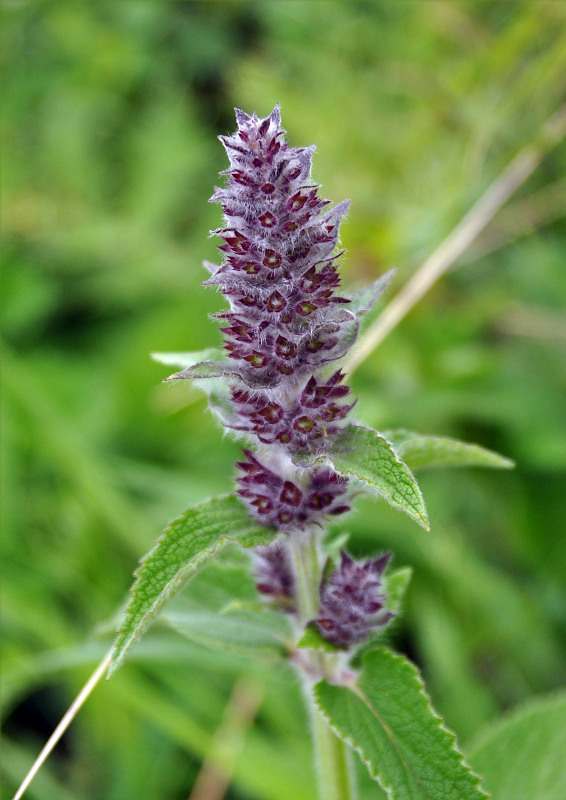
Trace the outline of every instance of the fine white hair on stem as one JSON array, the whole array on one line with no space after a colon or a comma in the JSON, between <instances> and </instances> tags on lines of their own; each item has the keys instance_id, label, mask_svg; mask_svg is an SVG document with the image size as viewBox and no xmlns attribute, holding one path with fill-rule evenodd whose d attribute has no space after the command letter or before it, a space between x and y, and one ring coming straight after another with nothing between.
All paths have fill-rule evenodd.
<instances>
[{"instance_id":1,"label":"fine white hair on stem","mask_svg":"<svg viewBox=\"0 0 566 800\"><path fill-rule=\"evenodd\" d=\"M457 225L425 261L367 330L357 350L352 353L343 369L350 375L365 360L436 282L458 259L488 224L499 210L538 166L547 153L566 135L566 103L543 126L534 142L525 146L491 184Z\"/></svg>"}]
</instances>

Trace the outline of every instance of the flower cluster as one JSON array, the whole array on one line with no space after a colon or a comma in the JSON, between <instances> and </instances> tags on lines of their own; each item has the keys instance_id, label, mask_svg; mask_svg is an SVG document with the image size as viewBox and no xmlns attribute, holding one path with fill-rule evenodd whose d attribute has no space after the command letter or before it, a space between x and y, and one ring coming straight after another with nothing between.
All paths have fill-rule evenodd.
<instances>
[{"instance_id":1,"label":"flower cluster","mask_svg":"<svg viewBox=\"0 0 566 800\"><path fill-rule=\"evenodd\" d=\"M319 631L326 640L340 647L347 647L367 639L373 629L384 625L395 615L384 608L385 598L382 582L382 577L392 553L388 553L376 559L358 563L346 553L341 550L341 563L321 586L320 593L320 609L317 621Z\"/></svg>"},{"instance_id":2,"label":"flower cluster","mask_svg":"<svg viewBox=\"0 0 566 800\"><path fill-rule=\"evenodd\" d=\"M249 505L264 524L271 524L284 531L290 531L317 523L322 515L339 515L351 509L344 499L348 482L346 478L339 476L328 469L304 470L303 478L307 484L301 488L290 480L286 480L265 466L248 450L243 450L247 460L236 464L244 474L237 479L240 486L239 494Z\"/></svg>"},{"instance_id":3,"label":"flower cluster","mask_svg":"<svg viewBox=\"0 0 566 800\"><path fill-rule=\"evenodd\" d=\"M309 182L313 148L292 148L285 142L278 107L264 120L237 110L238 131L231 137L220 137L230 158L226 189L216 188L211 200L221 202L226 225L213 232L223 239L220 249L225 257L221 267L207 265L213 274L206 284L217 285L230 302L230 310L214 316L221 320L226 352L237 368L231 383L230 411L222 413L226 426L246 433L266 446L260 459L246 450L246 461L237 464L241 471L239 493L255 517L287 531L320 522L321 518L350 510L346 496L348 481L327 469L298 468L290 459L295 454L319 453L329 448L355 402L340 402L350 393L339 370L326 379L320 372L326 363L344 356L356 335L357 316L346 308L351 300L334 295L339 283L336 247L340 220L348 208L347 201L328 211L328 202L318 197L318 186Z\"/></svg>"},{"instance_id":4,"label":"flower cluster","mask_svg":"<svg viewBox=\"0 0 566 800\"><path fill-rule=\"evenodd\" d=\"M324 383L311 376L301 393L288 408L275 401L265 392L233 387L231 398L232 402L237 409L237 416L234 421L227 420L227 426L255 435L262 444L282 444L291 452L317 452L328 447L329 442L341 429L337 423L345 418L356 402L341 404L336 401L349 395L350 390L347 386L338 385L344 376L341 371L337 371Z\"/></svg>"},{"instance_id":5,"label":"flower cluster","mask_svg":"<svg viewBox=\"0 0 566 800\"><path fill-rule=\"evenodd\" d=\"M294 610L293 604L294 598L295 582L288 550L284 542L277 541L266 547L256 547L254 553L254 563L256 578L256 587L262 595L286 610Z\"/></svg>"},{"instance_id":6,"label":"flower cluster","mask_svg":"<svg viewBox=\"0 0 566 800\"><path fill-rule=\"evenodd\" d=\"M350 301L333 295L340 282L337 270L338 254L331 255L336 246L340 221L348 209L348 201L323 214L328 202L318 197L317 185L308 183L314 147L292 148L285 142L278 105L264 121L237 110L238 131L231 137L220 137L230 158L226 189L217 188L211 200L222 203L226 225L214 232L225 241L219 248L225 253L225 262L206 283L219 286L230 302L231 311L217 315L224 323L225 348L230 358L238 360L242 376L250 375L253 382L260 376L267 386L275 386L288 376L304 376L328 362L346 354L342 327L352 323L354 315L341 307Z\"/></svg>"},{"instance_id":7,"label":"flower cluster","mask_svg":"<svg viewBox=\"0 0 566 800\"><path fill-rule=\"evenodd\" d=\"M309 458L331 450L354 403L340 370L327 374L327 364L344 356L357 338L359 314L368 310L387 282L387 277L365 293L348 298L335 294L340 285L337 246L340 221L348 209L348 200L329 210L329 202L318 197L318 186L309 180L313 148L292 148L285 142L278 105L265 120L236 109L238 129L232 136L221 137L230 161L225 188L216 188L211 200L221 202L225 225L214 232L224 241L219 248L225 256L220 266L206 264L212 275L204 284L217 286L230 303L230 309L214 316L220 320L227 357L209 374L230 376L230 395L218 410L225 425L259 443L260 453L244 450L245 460L239 462L238 492L254 518L291 536L349 510L349 479L324 466ZM341 565L321 590L321 606L317 624L323 636L340 647L360 643L372 628L389 618L383 607L384 600L380 578L389 556L359 565L344 553ZM288 542L279 540L268 548L257 548L254 557L257 590L284 611L295 612L296 589Z\"/></svg>"}]
</instances>

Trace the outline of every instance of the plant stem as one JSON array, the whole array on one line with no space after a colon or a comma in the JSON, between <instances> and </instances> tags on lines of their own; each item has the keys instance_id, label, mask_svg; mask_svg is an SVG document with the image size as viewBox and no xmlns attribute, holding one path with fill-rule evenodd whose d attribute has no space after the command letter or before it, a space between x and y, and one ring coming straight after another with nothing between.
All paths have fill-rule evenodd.
<instances>
[{"instance_id":1,"label":"plant stem","mask_svg":"<svg viewBox=\"0 0 566 800\"><path fill-rule=\"evenodd\" d=\"M308 687L308 700L316 762L319 796L321 800L356 800L358 796L354 766L352 757L353 753L348 744L337 737L327 723L315 704L310 687Z\"/></svg>"},{"instance_id":2,"label":"plant stem","mask_svg":"<svg viewBox=\"0 0 566 800\"><path fill-rule=\"evenodd\" d=\"M304 654L307 668L302 674L304 693L310 716L320 800L357 800L357 791L354 767L349 746L335 735L318 709L315 704L312 691L313 679L318 680L331 671L333 664L333 654L304 650ZM316 617L319 605L319 587L322 569L317 531L312 530L305 532L297 532L289 535L293 562L299 615L301 626Z\"/></svg>"},{"instance_id":3,"label":"plant stem","mask_svg":"<svg viewBox=\"0 0 566 800\"><path fill-rule=\"evenodd\" d=\"M316 531L312 530L293 532L289 538L292 556L295 580L297 590L298 612L300 623L304 625L315 617L318 611L318 596L321 573L321 568L319 550Z\"/></svg>"}]
</instances>

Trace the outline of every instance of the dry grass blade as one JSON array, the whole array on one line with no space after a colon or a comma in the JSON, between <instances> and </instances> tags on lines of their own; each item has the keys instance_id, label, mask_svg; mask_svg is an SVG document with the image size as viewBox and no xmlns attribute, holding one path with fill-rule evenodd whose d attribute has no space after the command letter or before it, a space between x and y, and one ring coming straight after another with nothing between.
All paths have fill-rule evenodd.
<instances>
[{"instance_id":1,"label":"dry grass blade","mask_svg":"<svg viewBox=\"0 0 566 800\"><path fill-rule=\"evenodd\" d=\"M562 178L513 203L508 204L478 238L457 261L457 268L467 265L510 244L520 238L528 236L566 216L566 178Z\"/></svg>"},{"instance_id":2,"label":"dry grass blade","mask_svg":"<svg viewBox=\"0 0 566 800\"><path fill-rule=\"evenodd\" d=\"M15 794L13 800L20 800L31 783L65 732L80 709L109 667L111 659L111 651L109 651L102 660L87 681L55 729L43 748Z\"/></svg>"},{"instance_id":3,"label":"dry grass blade","mask_svg":"<svg viewBox=\"0 0 566 800\"><path fill-rule=\"evenodd\" d=\"M237 757L243 745L246 731L253 722L263 698L263 687L241 678L235 684L229 701L226 707L223 720L213 739L210 754L204 762L188 800L222 800L230 784Z\"/></svg>"},{"instance_id":4,"label":"dry grass blade","mask_svg":"<svg viewBox=\"0 0 566 800\"><path fill-rule=\"evenodd\" d=\"M488 188L448 236L421 266L388 305L362 338L360 345L347 362L345 369L350 375L363 362L435 283L456 261L478 236L504 204L534 171L548 152L566 135L566 103L552 116L542 128L536 142L525 146Z\"/></svg>"}]
</instances>

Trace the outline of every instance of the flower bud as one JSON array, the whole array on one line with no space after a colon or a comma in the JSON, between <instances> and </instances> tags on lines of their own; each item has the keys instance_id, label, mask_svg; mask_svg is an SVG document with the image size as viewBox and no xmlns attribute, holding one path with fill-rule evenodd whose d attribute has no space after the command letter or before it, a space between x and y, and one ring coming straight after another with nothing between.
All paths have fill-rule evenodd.
<instances>
[{"instance_id":1,"label":"flower bud","mask_svg":"<svg viewBox=\"0 0 566 800\"><path fill-rule=\"evenodd\" d=\"M266 547L257 547L254 551L254 563L257 589L267 600L271 601L286 610L293 610L294 604L294 580L289 552L286 541L277 541Z\"/></svg>"},{"instance_id":2,"label":"flower bud","mask_svg":"<svg viewBox=\"0 0 566 800\"><path fill-rule=\"evenodd\" d=\"M382 576L392 553L388 553L374 560L356 561L344 551L341 551L341 562L320 587L320 608L317 623L320 633L325 639L339 647L346 648L366 640L374 628L384 625L395 615L384 608L386 600L383 590Z\"/></svg>"}]
</instances>

